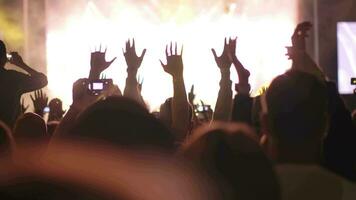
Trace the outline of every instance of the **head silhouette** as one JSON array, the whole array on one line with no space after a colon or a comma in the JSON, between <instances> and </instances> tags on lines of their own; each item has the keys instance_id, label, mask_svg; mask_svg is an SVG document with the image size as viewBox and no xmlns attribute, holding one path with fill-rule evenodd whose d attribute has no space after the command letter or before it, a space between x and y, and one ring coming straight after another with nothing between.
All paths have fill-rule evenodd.
<instances>
[{"instance_id":1,"label":"head silhouette","mask_svg":"<svg viewBox=\"0 0 356 200\"><path fill-rule=\"evenodd\" d=\"M327 95L325 85L312 75L296 71L288 71L288 72L275 78L268 89L266 94L266 98L268 111L268 128L275 146L279 155L290 161L303 161L306 156L318 156L315 154L320 154L321 143L326 130L327 120Z\"/></svg>"},{"instance_id":2,"label":"head silhouette","mask_svg":"<svg viewBox=\"0 0 356 200\"><path fill-rule=\"evenodd\" d=\"M49 102L48 106L50 110L49 112L48 121L57 121L61 120L65 111L63 111L62 102L60 99L56 98L54 98Z\"/></svg>"},{"instance_id":3,"label":"head silhouette","mask_svg":"<svg viewBox=\"0 0 356 200\"><path fill-rule=\"evenodd\" d=\"M101 140L116 145L135 148L149 148L172 151L174 150L174 138L167 128L156 119L153 115L149 114L148 110L136 102L128 98L122 97L110 97L96 103L84 111L76 122L76 126L71 134L76 137Z\"/></svg>"},{"instance_id":4,"label":"head silhouette","mask_svg":"<svg viewBox=\"0 0 356 200\"><path fill-rule=\"evenodd\" d=\"M56 98L55 98L51 100L48 105L50 108L50 110L61 112L62 110L62 101L60 99Z\"/></svg>"},{"instance_id":5,"label":"head silhouette","mask_svg":"<svg viewBox=\"0 0 356 200\"><path fill-rule=\"evenodd\" d=\"M29 141L33 140L40 141L46 141L49 139L48 137L46 124L43 118L40 116L34 113L25 113L25 114L19 117L16 122L14 127L13 136L16 143L20 143Z\"/></svg>"},{"instance_id":6,"label":"head silhouette","mask_svg":"<svg viewBox=\"0 0 356 200\"><path fill-rule=\"evenodd\" d=\"M5 43L1 40L0 41L0 68L4 68L7 61L6 51L6 47Z\"/></svg>"},{"instance_id":7,"label":"head silhouette","mask_svg":"<svg viewBox=\"0 0 356 200\"><path fill-rule=\"evenodd\" d=\"M257 136L250 127L244 124L223 124L214 124L209 127L204 127L197 130L192 136L183 146L181 153L187 158L191 159L197 163L214 179L218 182L219 191L223 192L222 199L280 199L279 187L272 164L264 153L259 145Z\"/></svg>"}]
</instances>

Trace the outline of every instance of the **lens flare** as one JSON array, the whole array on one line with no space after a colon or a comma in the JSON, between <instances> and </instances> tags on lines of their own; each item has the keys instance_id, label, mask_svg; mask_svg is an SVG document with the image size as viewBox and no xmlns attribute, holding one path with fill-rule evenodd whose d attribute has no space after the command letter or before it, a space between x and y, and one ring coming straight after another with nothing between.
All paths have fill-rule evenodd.
<instances>
[{"instance_id":1,"label":"lens flare","mask_svg":"<svg viewBox=\"0 0 356 200\"><path fill-rule=\"evenodd\" d=\"M151 110L156 110L165 99L171 96L173 88L171 79L160 66L159 59L165 60L165 45L172 41L176 41L185 46L183 55L185 83L188 91L193 83L198 98L211 105L215 104L219 88L220 74L211 52L211 48L217 49L218 53L222 51L224 37L238 37L237 56L251 73L250 82L254 93L258 92L259 88L269 83L275 76L284 72L290 67L290 63L285 56L285 46L290 45L290 37L293 32L296 21L296 1L272 0L244 0L234 1L198 0L190 1L186 0L166 1L155 0L145 1L134 1L114 0L104 2L98 1L63 1L58 2L48 1L47 61L48 65L49 90L51 96L61 98L66 106L70 105L72 82L81 77L87 77L89 70L90 52L100 45L108 47L107 54L108 59L119 57L105 73L107 78L113 78L123 91L126 75L126 64L122 52L125 42L129 38L135 38L139 54L143 48L147 48L147 52L139 72L140 76L144 78L142 94ZM238 80L234 68L231 77L234 82Z\"/></svg>"}]
</instances>

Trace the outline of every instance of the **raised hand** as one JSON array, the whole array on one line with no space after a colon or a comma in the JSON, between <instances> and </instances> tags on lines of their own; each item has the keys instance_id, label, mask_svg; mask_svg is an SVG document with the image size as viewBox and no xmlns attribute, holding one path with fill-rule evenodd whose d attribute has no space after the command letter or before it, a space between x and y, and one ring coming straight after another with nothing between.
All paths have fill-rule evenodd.
<instances>
[{"instance_id":1,"label":"raised hand","mask_svg":"<svg viewBox=\"0 0 356 200\"><path fill-rule=\"evenodd\" d=\"M230 68L232 63L229 58L229 44L227 42L227 38L225 38L224 43L224 48L222 53L221 56L217 56L215 49L211 49L214 56L215 60L217 64L220 69L228 69Z\"/></svg>"},{"instance_id":2,"label":"raised hand","mask_svg":"<svg viewBox=\"0 0 356 200\"><path fill-rule=\"evenodd\" d=\"M168 50L168 44L166 47L166 54L167 64L163 64L163 63L160 59L160 62L165 72L166 72L169 74L174 78L182 78L183 76L183 62L182 58L183 50L183 46L182 46L180 55L179 53L178 55L177 44L178 43L175 43L174 52L173 49L173 45L171 41L170 46Z\"/></svg>"},{"instance_id":3,"label":"raised hand","mask_svg":"<svg viewBox=\"0 0 356 200\"><path fill-rule=\"evenodd\" d=\"M40 114L38 115L43 116L44 108L47 106L48 102L48 98L45 93L44 94L42 90L38 90L34 92L34 96L30 95L30 97L33 103L34 107L35 113Z\"/></svg>"},{"instance_id":4,"label":"raised hand","mask_svg":"<svg viewBox=\"0 0 356 200\"><path fill-rule=\"evenodd\" d=\"M293 48L296 48L300 50L306 50L306 39L308 36L308 30L309 32L312 27L312 24L309 22L305 22L298 24L292 37L292 40Z\"/></svg>"},{"instance_id":5,"label":"raised hand","mask_svg":"<svg viewBox=\"0 0 356 200\"><path fill-rule=\"evenodd\" d=\"M146 51L146 49L143 50L140 57L137 55L135 47L135 41L133 38L132 43L132 45L130 40L129 39L126 43L126 48L123 52L127 65L128 66L127 71L130 71L137 72L137 71L141 64L145 55Z\"/></svg>"},{"instance_id":6,"label":"raised hand","mask_svg":"<svg viewBox=\"0 0 356 200\"><path fill-rule=\"evenodd\" d=\"M229 59L234 65L238 74L239 80L239 84L244 85L250 84L249 83L248 78L249 80L250 73L242 64L238 59L236 55L236 48L237 38L232 39L232 38L229 39L228 50L228 55Z\"/></svg>"},{"instance_id":7,"label":"raised hand","mask_svg":"<svg viewBox=\"0 0 356 200\"><path fill-rule=\"evenodd\" d=\"M293 47L287 47L288 51L287 56L289 56L289 58L293 60L292 69L293 70L301 71L307 73L311 74L318 78L319 80L324 81L326 77L322 71L319 67L306 51L306 39L308 36L308 32L312 28L312 24L309 22L304 22L299 24L298 24L292 37L292 39Z\"/></svg>"},{"instance_id":8,"label":"raised hand","mask_svg":"<svg viewBox=\"0 0 356 200\"><path fill-rule=\"evenodd\" d=\"M99 79L100 75L100 73L109 67L116 59L116 57L115 57L110 61L106 61L105 57L106 55L106 48L103 53L101 50L101 46L100 45L99 51L92 52L91 55L90 66L91 64L91 69L89 77L91 79Z\"/></svg>"},{"instance_id":9,"label":"raised hand","mask_svg":"<svg viewBox=\"0 0 356 200\"><path fill-rule=\"evenodd\" d=\"M21 101L20 107L21 105L20 109L20 113L23 114L26 112L29 107L29 105L25 106L25 102L23 98Z\"/></svg>"},{"instance_id":10,"label":"raised hand","mask_svg":"<svg viewBox=\"0 0 356 200\"><path fill-rule=\"evenodd\" d=\"M11 59L9 59L9 62L14 65L21 67L24 65L24 62L22 58L18 53L19 52L13 52L9 53L11 54Z\"/></svg>"}]
</instances>

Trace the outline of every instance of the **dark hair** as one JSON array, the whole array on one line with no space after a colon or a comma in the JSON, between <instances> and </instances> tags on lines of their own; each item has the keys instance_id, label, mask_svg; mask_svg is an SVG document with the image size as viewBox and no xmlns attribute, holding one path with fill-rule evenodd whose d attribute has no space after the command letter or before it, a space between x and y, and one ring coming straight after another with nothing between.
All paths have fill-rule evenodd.
<instances>
[{"instance_id":1,"label":"dark hair","mask_svg":"<svg viewBox=\"0 0 356 200\"><path fill-rule=\"evenodd\" d=\"M207 128L201 128L191 136L183 146L182 150L182 154L186 157L191 159L197 163L214 179L218 182L218 187L222 194L221 199L244 199L249 200L256 199L270 199L276 200L280 199L280 193L279 186L273 166L270 161L264 153L259 145L257 137L250 127L244 124L228 124L223 123L219 124L214 124Z\"/></svg>"},{"instance_id":2,"label":"dark hair","mask_svg":"<svg viewBox=\"0 0 356 200\"><path fill-rule=\"evenodd\" d=\"M288 71L288 72L275 78L268 89L266 94L266 98L268 110L268 114L270 130L272 135L279 145L282 144L295 147L315 142L317 140L321 141L322 137L322 132L326 125L327 103L327 97L326 86L314 76L306 73L295 71Z\"/></svg>"},{"instance_id":3,"label":"dark hair","mask_svg":"<svg viewBox=\"0 0 356 200\"><path fill-rule=\"evenodd\" d=\"M47 127L45 122L43 118L37 114L33 113L25 113L17 119L16 123L14 128L13 135L14 138L16 143L25 140L48 140Z\"/></svg>"},{"instance_id":4,"label":"dark hair","mask_svg":"<svg viewBox=\"0 0 356 200\"><path fill-rule=\"evenodd\" d=\"M5 43L1 40L0 41L0 67L4 67L5 64L7 60L6 53L6 47Z\"/></svg>"},{"instance_id":5,"label":"dark hair","mask_svg":"<svg viewBox=\"0 0 356 200\"><path fill-rule=\"evenodd\" d=\"M72 132L72 136L79 136L82 138L96 139L111 143L115 145L138 148L157 148L172 151L174 150L174 138L167 128L156 119L153 115L149 114L148 110L138 103L126 97L111 97L98 102L88 108L80 115Z\"/></svg>"}]
</instances>

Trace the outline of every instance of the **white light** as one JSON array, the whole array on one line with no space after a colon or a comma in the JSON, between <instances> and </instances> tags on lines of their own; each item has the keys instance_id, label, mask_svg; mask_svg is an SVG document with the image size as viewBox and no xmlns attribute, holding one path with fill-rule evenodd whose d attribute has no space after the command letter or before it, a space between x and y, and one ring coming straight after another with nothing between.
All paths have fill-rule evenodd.
<instances>
[{"instance_id":1,"label":"white light","mask_svg":"<svg viewBox=\"0 0 356 200\"><path fill-rule=\"evenodd\" d=\"M239 7L244 6L244 13L224 14L223 1L210 0L206 1L181 1L166 3L162 1L156 0L151 4L141 4L130 1L112 1L102 10L103 5L96 5L90 1L86 6L74 2L62 11L50 12L58 8L49 3L49 27L47 35L47 52L49 87L51 97L61 97L65 106L71 105L71 85L76 79L88 76L89 69L90 51L101 44L108 47L107 58L119 57L105 73L107 78L113 78L123 92L126 75L126 64L122 52L125 42L129 38L135 38L139 54L143 48L147 48L147 52L139 72L140 76L145 79L142 94L152 110L156 110L165 99L172 96L173 90L171 78L164 72L159 63L159 59L165 60L165 46L172 40L184 45L183 59L185 67L185 80L187 91L194 84L198 99L202 99L205 103L214 105L218 94L220 75L211 52L211 48L216 48L219 54L222 49L224 37L229 36L238 36L237 54L241 61L251 72L251 85L254 92L290 67L290 63L284 55L286 51L284 47L290 45L290 37L294 30L296 9L295 1L271 0L262 1L267 4L273 1L273 6L266 6L266 9L251 9L247 6L263 6L260 2L247 0L239 2ZM231 70L232 79L235 83L237 79L235 70ZM57 23L59 16L61 20L62 24Z\"/></svg>"}]
</instances>

